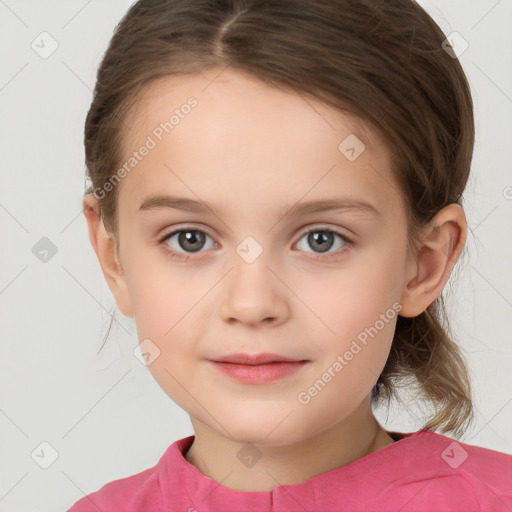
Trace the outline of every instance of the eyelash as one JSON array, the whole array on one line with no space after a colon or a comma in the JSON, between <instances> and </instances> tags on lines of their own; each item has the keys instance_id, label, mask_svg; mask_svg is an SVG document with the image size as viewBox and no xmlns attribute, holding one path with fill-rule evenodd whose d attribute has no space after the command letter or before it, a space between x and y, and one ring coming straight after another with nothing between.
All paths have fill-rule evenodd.
<instances>
[{"instance_id":1,"label":"eyelash","mask_svg":"<svg viewBox=\"0 0 512 512\"><path fill-rule=\"evenodd\" d=\"M208 236L210 235L199 229L184 226L183 228L167 233L158 239L158 244L164 246L164 250L173 258L183 261L187 261L193 253L186 255L186 256L171 249L166 242L173 236L179 233L190 231L194 231L202 233ZM341 233L335 230L321 227L315 227L317 228L310 229L301 234L299 241L306 235L308 235L313 232L322 232L331 233L340 237L345 244L342 248L333 253L329 253L322 257L314 259L324 259L322 260L338 257L351 247L353 243L351 240ZM323 253L312 253L315 254L320 255Z\"/></svg>"}]
</instances>

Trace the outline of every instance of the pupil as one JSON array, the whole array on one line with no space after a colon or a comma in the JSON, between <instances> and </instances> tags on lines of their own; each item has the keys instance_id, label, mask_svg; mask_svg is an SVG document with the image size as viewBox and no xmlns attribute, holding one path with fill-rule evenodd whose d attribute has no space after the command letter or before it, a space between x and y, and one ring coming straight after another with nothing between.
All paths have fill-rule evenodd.
<instances>
[{"instance_id":1,"label":"pupil","mask_svg":"<svg viewBox=\"0 0 512 512\"><path fill-rule=\"evenodd\" d=\"M309 241L312 247L316 244L318 244L320 239L320 245L318 248L320 252L324 252L328 250L332 245L332 241L333 233L327 233L324 231L311 232L309 236Z\"/></svg>"},{"instance_id":2,"label":"pupil","mask_svg":"<svg viewBox=\"0 0 512 512\"><path fill-rule=\"evenodd\" d=\"M188 231L180 234L180 245L185 249L195 252L201 249L201 242L205 243L203 241L204 236L197 231ZM197 243L199 240L199 246L194 247L194 243L198 244ZM187 248L187 244L192 244L192 247Z\"/></svg>"}]
</instances>

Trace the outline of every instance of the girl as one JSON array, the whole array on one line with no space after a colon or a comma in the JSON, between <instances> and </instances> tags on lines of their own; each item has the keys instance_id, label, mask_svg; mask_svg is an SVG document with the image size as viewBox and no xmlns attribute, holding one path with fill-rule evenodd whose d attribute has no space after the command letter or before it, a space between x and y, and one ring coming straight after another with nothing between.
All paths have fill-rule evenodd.
<instances>
[{"instance_id":1,"label":"girl","mask_svg":"<svg viewBox=\"0 0 512 512\"><path fill-rule=\"evenodd\" d=\"M69 512L296 510L512 511L512 455L453 441L473 422L470 380L461 351L448 335L441 293L464 246L468 229L461 199L470 171L474 141L473 106L469 86L454 49L431 17L414 0L138 0L119 24L101 65L85 129L86 162L92 184L83 199L90 239L120 311L135 320L142 358L161 388L190 415L195 435L173 442L154 467L108 484L74 504ZM374 419L373 406L386 405L405 386L435 410L418 432L389 432Z\"/></svg>"}]
</instances>

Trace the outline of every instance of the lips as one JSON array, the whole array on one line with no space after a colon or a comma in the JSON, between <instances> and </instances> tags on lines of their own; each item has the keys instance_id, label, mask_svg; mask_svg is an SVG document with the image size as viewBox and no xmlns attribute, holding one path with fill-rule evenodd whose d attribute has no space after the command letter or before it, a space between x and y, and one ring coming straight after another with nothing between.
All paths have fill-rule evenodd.
<instances>
[{"instance_id":1,"label":"lips","mask_svg":"<svg viewBox=\"0 0 512 512\"><path fill-rule=\"evenodd\" d=\"M302 362L306 360L289 358L278 354L269 353L249 354L238 353L214 358L215 359L209 359L215 362L248 365L252 366L255 365L260 365L279 362Z\"/></svg>"},{"instance_id":2,"label":"lips","mask_svg":"<svg viewBox=\"0 0 512 512\"><path fill-rule=\"evenodd\" d=\"M208 360L212 366L222 373L239 382L248 385L265 385L283 379L296 373L303 368L307 367L310 362L309 360L291 358L277 354L271 353L249 354L238 353L213 358Z\"/></svg>"}]
</instances>

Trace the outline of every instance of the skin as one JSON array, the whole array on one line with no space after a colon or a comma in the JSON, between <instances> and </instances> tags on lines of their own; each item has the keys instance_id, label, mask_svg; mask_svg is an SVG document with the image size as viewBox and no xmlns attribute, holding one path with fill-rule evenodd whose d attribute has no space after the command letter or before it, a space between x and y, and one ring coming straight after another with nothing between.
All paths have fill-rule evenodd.
<instances>
[{"instance_id":1,"label":"skin","mask_svg":"<svg viewBox=\"0 0 512 512\"><path fill-rule=\"evenodd\" d=\"M353 119L314 99L277 89L241 72L216 70L199 75L167 77L149 86L128 119L122 152L127 158L140 147L156 127L193 95L199 103L120 183L118 248L100 220L97 200L90 194L83 199L90 240L121 313L135 319L139 341L149 338L161 354L147 367L164 391L190 415L196 437L185 458L201 472L231 490L268 491L280 484L296 484L343 466L394 443L372 414L370 393L389 356L397 315L307 404L301 404L296 396L316 382L366 327L372 326L395 303L401 304L401 316L416 317L439 296L464 245L467 227L464 211L457 205L446 206L424 230L424 242L413 252L408 252L406 210L390 167L390 155L382 140ZM206 359L237 352L253 353L270 352L309 361L299 372L275 382L259 385L241 383L219 372ZM350 197L368 200L380 213L376 216L354 211L328 211L284 218L280 212L287 204L335 197ZM208 202L221 210L219 215L181 211L168 208L137 212L143 199L152 194L168 194ZM177 229L202 231L207 237L197 253L175 236L159 245L158 238ZM349 243L334 235L325 253L307 241L307 228L334 229L353 242ZM349 161L337 148L349 134L355 134L367 147L355 161ZM264 251L250 264L235 251L247 236L253 237ZM236 453L249 442L249 450L258 450L262 458L250 468L241 463ZM172 259L165 247L190 256L188 260Z\"/></svg>"}]
</instances>

